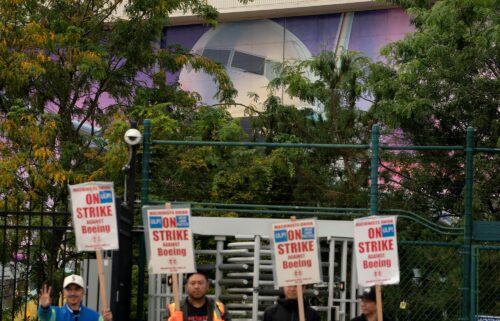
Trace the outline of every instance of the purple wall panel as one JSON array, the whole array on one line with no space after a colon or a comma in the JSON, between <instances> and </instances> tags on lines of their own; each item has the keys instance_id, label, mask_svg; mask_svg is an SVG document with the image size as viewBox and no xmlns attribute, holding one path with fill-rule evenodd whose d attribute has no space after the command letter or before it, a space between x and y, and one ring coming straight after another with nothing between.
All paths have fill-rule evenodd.
<instances>
[{"instance_id":1,"label":"purple wall panel","mask_svg":"<svg viewBox=\"0 0 500 321\"><path fill-rule=\"evenodd\" d=\"M385 45L391 42L402 39L409 32L415 31L413 27L410 23L410 19L405 12L399 9L391 9L387 10L383 10L360 12L355 13L350 37L349 50L359 51L362 54L376 60L380 60L379 53L380 49Z\"/></svg>"}]
</instances>

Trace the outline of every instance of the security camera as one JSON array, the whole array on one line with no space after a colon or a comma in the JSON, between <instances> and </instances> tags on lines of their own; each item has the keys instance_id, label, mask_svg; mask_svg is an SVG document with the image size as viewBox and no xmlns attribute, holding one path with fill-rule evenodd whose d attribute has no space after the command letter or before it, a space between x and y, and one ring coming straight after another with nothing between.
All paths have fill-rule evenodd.
<instances>
[{"instance_id":1,"label":"security camera","mask_svg":"<svg viewBox=\"0 0 500 321\"><path fill-rule=\"evenodd\" d=\"M141 143L142 141L142 135L140 131L136 129L132 128L133 129L129 129L125 132L124 137L125 142L129 145L134 146Z\"/></svg>"}]
</instances>

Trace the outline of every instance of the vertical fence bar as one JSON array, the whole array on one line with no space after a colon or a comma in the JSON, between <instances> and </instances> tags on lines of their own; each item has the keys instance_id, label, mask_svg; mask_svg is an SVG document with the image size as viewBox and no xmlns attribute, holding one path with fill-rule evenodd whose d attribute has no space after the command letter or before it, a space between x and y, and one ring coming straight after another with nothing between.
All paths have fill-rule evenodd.
<instances>
[{"instance_id":1,"label":"vertical fence bar","mask_svg":"<svg viewBox=\"0 0 500 321\"><path fill-rule=\"evenodd\" d=\"M3 320L3 309L4 311L3 304L4 304L3 300L5 292L5 286L4 282L5 276L5 266L6 262L7 244L7 225L8 227L7 220L7 199L5 199L4 207L3 226L2 254L1 263L1 268L0 299L0 320Z\"/></svg>"},{"instance_id":2,"label":"vertical fence bar","mask_svg":"<svg viewBox=\"0 0 500 321\"><path fill-rule=\"evenodd\" d=\"M218 300L222 293L220 282L223 278L223 274L221 269L220 268L221 264L223 264L223 255L222 255L224 248L224 243L227 237L223 236L215 236L214 240L216 241L216 245L215 268L215 282L214 286L215 290L215 296L216 300Z\"/></svg>"},{"instance_id":3,"label":"vertical fence bar","mask_svg":"<svg viewBox=\"0 0 500 321\"><path fill-rule=\"evenodd\" d=\"M341 244L341 258L340 277L340 281L343 282L344 286L346 285L348 281L347 276L347 266L348 250L347 241L348 240L344 239ZM343 321L345 321L346 320L347 308L348 305L346 301L347 296L345 287L344 290L345 291L341 291L340 298L341 302L340 303L341 317L339 318Z\"/></svg>"},{"instance_id":4,"label":"vertical fence bar","mask_svg":"<svg viewBox=\"0 0 500 321\"><path fill-rule=\"evenodd\" d=\"M336 320L333 318L332 320L332 312L334 296L335 276L334 277L335 267L335 239L329 236L328 241L329 245L328 278L329 282L328 283L328 302L327 321Z\"/></svg>"},{"instance_id":5,"label":"vertical fence bar","mask_svg":"<svg viewBox=\"0 0 500 321\"><path fill-rule=\"evenodd\" d=\"M379 135L380 137L379 129L379 125L375 123L372 127L371 142L371 173L370 177L371 181L370 198L370 214L375 216L378 212L378 169L379 147Z\"/></svg>"},{"instance_id":6,"label":"vertical fence bar","mask_svg":"<svg viewBox=\"0 0 500 321\"><path fill-rule=\"evenodd\" d=\"M149 166L150 156L151 122L148 118L144 122L143 151L142 168L141 191L141 206L148 205L149 187ZM142 321L143 319L144 284L145 276L145 262L146 258L145 251L145 244L144 233L140 233L139 238L139 260L138 265L139 271L137 297L137 302L136 321ZM140 217L141 225L143 225L142 218L142 214Z\"/></svg>"},{"instance_id":7,"label":"vertical fence bar","mask_svg":"<svg viewBox=\"0 0 500 321\"><path fill-rule=\"evenodd\" d=\"M26 243L27 247L26 254L26 266L25 275L26 273L25 280L26 281L25 288L25 295L24 316L24 320L27 321L28 304L31 300L31 297L29 287L30 282L29 278L31 273L30 273L32 269L30 261L31 249L31 245L32 235L31 231L32 219L32 214L28 213L28 219L27 238ZM31 203L30 201L30 211L31 213ZM43 212L43 207L42 210Z\"/></svg>"},{"instance_id":8,"label":"vertical fence bar","mask_svg":"<svg viewBox=\"0 0 500 321\"><path fill-rule=\"evenodd\" d=\"M16 219L15 232L13 252L14 267L13 282L14 282L12 292L13 302L12 300L11 320L14 320L15 316L15 313L17 309L17 303L18 281L19 283L18 276L18 264L19 242L19 237L20 211L20 207L18 203L16 206Z\"/></svg>"},{"instance_id":9,"label":"vertical fence bar","mask_svg":"<svg viewBox=\"0 0 500 321\"><path fill-rule=\"evenodd\" d=\"M259 293L260 271L260 261L261 243L261 239L260 235L256 235L254 240L255 244L254 249L254 259L253 276L252 307L252 321L258 321L259 297Z\"/></svg>"},{"instance_id":10,"label":"vertical fence bar","mask_svg":"<svg viewBox=\"0 0 500 321\"><path fill-rule=\"evenodd\" d=\"M467 129L466 146L465 153L466 151L465 176L464 207L464 239L463 252L464 250L463 266L462 305L462 316L463 320L472 320L471 311L471 255L472 233L472 210L473 176L474 137L474 129L470 127Z\"/></svg>"}]
</instances>

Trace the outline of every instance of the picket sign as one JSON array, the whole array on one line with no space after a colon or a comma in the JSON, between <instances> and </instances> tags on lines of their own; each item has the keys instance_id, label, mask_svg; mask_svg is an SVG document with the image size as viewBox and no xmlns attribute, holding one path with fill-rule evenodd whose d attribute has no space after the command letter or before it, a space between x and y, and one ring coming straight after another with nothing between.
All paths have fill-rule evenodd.
<instances>
[{"instance_id":1,"label":"picket sign","mask_svg":"<svg viewBox=\"0 0 500 321\"><path fill-rule=\"evenodd\" d=\"M304 321L304 313L303 290L302 285L307 284L320 283L322 279L321 269L320 265L319 248L316 220L312 219L304 220L297 220L293 215L290 222L280 223L276 223L272 225L271 237L273 253L273 272L276 287L293 286L297 286L297 296L300 321Z\"/></svg>"},{"instance_id":2,"label":"picket sign","mask_svg":"<svg viewBox=\"0 0 500 321\"><path fill-rule=\"evenodd\" d=\"M397 216L370 216L354 220L354 244L358 281L358 285L364 287L375 286L376 301L377 307L377 319L383 321L383 311L381 285L399 283L400 276L398 254L396 226Z\"/></svg>"},{"instance_id":3,"label":"picket sign","mask_svg":"<svg viewBox=\"0 0 500 321\"><path fill-rule=\"evenodd\" d=\"M163 206L144 206L142 210L145 233L146 247L148 258L148 265L150 273L155 274L171 274L172 284L172 291L174 298L175 310L180 312L180 297L178 283L178 273L191 273L196 271L194 257L194 249L191 225L191 209L189 204L177 204L167 203Z\"/></svg>"},{"instance_id":4,"label":"picket sign","mask_svg":"<svg viewBox=\"0 0 500 321\"><path fill-rule=\"evenodd\" d=\"M69 186L72 216L77 249L79 251L95 251L98 271L101 301L101 309L104 311L108 310L108 304L106 290L106 282L104 272L104 267L102 254L102 250L119 250L117 219L113 182L89 182Z\"/></svg>"}]
</instances>

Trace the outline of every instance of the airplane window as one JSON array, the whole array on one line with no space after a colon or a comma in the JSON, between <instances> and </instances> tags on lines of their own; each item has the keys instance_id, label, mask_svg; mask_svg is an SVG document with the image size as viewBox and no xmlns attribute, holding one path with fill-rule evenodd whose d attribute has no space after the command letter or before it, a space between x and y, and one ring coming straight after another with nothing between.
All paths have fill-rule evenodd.
<instances>
[{"instance_id":1,"label":"airplane window","mask_svg":"<svg viewBox=\"0 0 500 321\"><path fill-rule=\"evenodd\" d=\"M231 51L229 50L215 49L211 49L205 48L203 52L203 56L215 61L225 66L227 65Z\"/></svg>"},{"instance_id":2,"label":"airplane window","mask_svg":"<svg viewBox=\"0 0 500 321\"><path fill-rule=\"evenodd\" d=\"M260 75L264 75L265 63L265 58L237 51L235 51L232 62L232 67L235 67L244 70L244 71Z\"/></svg>"},{"instance_id":3,"label":"airplane window","mask_svg":"<svg viewBox=\"0 0 500 321\"><path fill-rule=\"evenodd\" d=\"M275 66L277 63L273 61L267 60L265 62L265 77L270 80L272 80L278 76L275 70Z\"/></svg>"}]
</instances>

